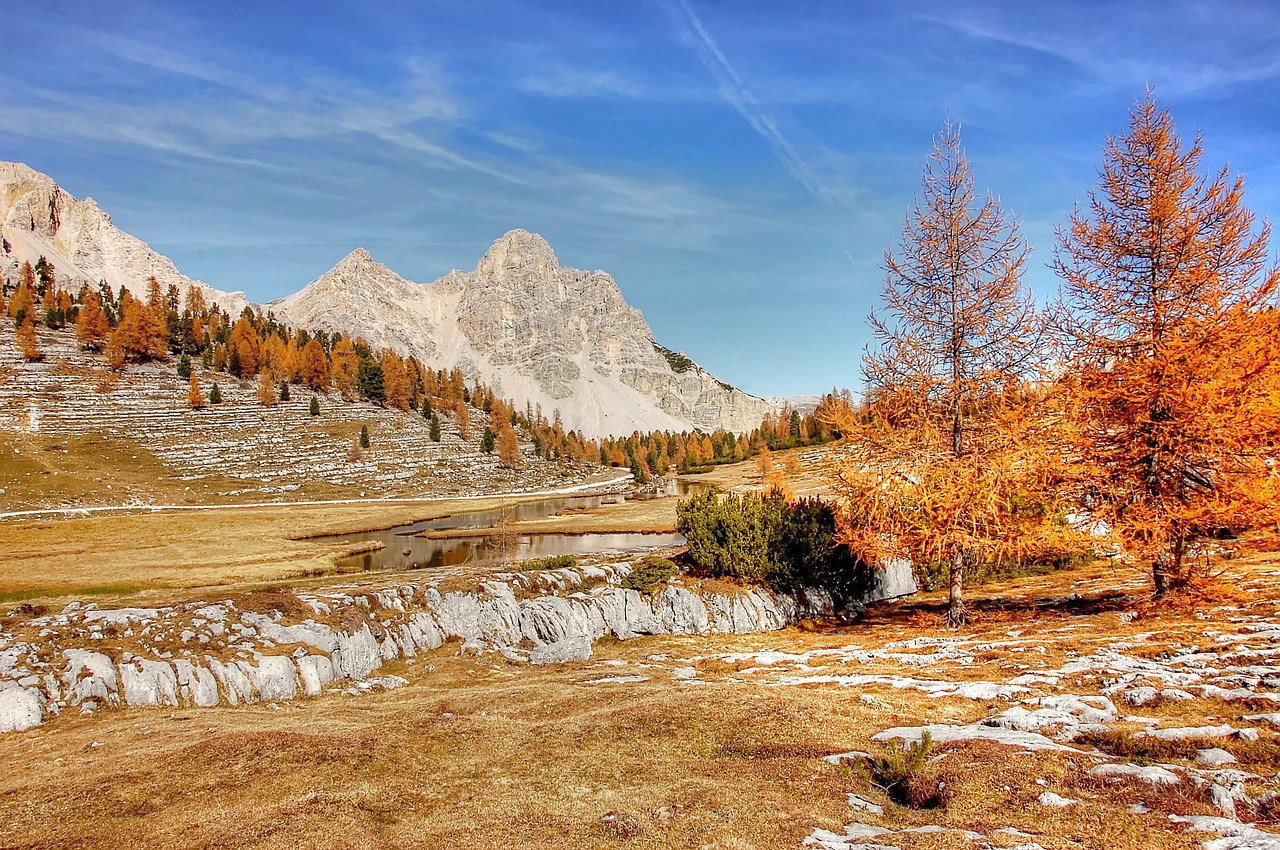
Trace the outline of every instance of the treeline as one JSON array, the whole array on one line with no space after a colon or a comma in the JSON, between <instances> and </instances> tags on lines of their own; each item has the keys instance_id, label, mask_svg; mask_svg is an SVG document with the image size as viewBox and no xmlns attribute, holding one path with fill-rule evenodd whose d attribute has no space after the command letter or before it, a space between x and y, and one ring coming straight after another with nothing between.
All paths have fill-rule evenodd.
<instances>
[{"instance_id":1,"label":"treeline","mask_svg":"<svg viewBox=\"0 0 1280 850\"><path fill-rule=\"evenodd\" d=\"M145 301L123 286L115 293L104 283L95 288L84 285L75 297L58 287L54 267L42 257L35 265L23 263L17 284L0 287L0 305L16 323L19 345L28 361L41 359L33 328L37 321L54 330L73 325L76 339L84 349L102 353L111 369L122 369L126 364L177 359L177 372L190 381L189 401L194 408L206 402L192 367L197 361L206 371L223 372L238 380L258 379L258 398L265 406L287 397L289 384L321 392L337 392L346 401L362 400L408 412L416 411L429 420L431 438L440 441L440 415L449 415L464 439L470 439L473 408L489 415L480 443L484 451L497 451L503 462L514 467L519 457L517 425L532 434L540 455L567 455L566 438L530 408L524 413L478 380L469 383L460 370L433 369L389 349L377 350L362 338L323 330L295 329L278 321L273 314L246 307L235 320L216 304L206 304L202 290L191 286L183 300L176 285L163 290L153 276ZM206 401L219 404L221 395L215 383Z\"/></svg>"},{"instance_id":2,"label":"treeline","mask_svg":"<svg viewBox=\"0 0 1280 850\"><path fill-rule=\"evenodd\" d=\"M842 437L839 423L851 421L855 413L849 390L837 391L832 389L812 412L804 414L790 408L765 414L759 427L747 434L735 434L719 428L710 433L658 431L643 434L637 431L628 437L606 438L599 443L600 465L629 468L637 482L643 482L674 470L682 473L703 472L716 465L738 462L755 457L761 453L821 444Z\"/></svg>"}]
</instances>

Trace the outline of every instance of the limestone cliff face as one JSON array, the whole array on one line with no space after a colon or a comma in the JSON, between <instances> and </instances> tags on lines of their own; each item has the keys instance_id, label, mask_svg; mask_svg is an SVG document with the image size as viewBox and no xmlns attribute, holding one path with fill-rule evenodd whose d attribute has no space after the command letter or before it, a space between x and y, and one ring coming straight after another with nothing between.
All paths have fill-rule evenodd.
<instances>
[{"instance_id":1,"label":"limestone cliff face","mask_svg":"<svg viewBox=\"0 0 1280 850\"><path fill-rule=\"evenodd\" d=\"M207 304L216 303L234 317L249 303L242 292L227 293L183 276L169 259L159 254L138 239L116 228L92 199L78 200L61 189L51 178L20 163L0 161L0 276L15 282L23 262L35 264L41 255L54 265L56 279L63 288L76 292L84 282L95 286L105 280L116 291L122 286L145 298L148 277L155 276L163 291L174 284L183 299L191 286L202 289Z\"/></svg>"},{"instance_id":2,"label":"limestone cliff face","mask_svg":"<svg viewBox=\"0 0 1280 850\"><path fill-rule=\"evenodd\" d=\"M561 267L548 243L538 235L515 229L496 241L471 273L455 271L431 284L410 284L358 249L299 293L267 306L289 323L348 331L414 356L434 367L457 367L494 387L503 395L541 405L546 416L558 409L565 426L593 436L659 429L748 430L757 426L770 406L729 386L686 359L657 346L641 313L626 302L616 282L608 274Z\"/></svg>"}]
</instances>

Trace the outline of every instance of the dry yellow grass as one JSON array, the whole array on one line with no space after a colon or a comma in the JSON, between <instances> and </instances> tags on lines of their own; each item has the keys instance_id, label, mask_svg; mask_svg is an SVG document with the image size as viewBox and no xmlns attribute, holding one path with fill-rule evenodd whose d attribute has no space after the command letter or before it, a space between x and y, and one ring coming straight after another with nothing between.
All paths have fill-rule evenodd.
<instances>
[{"instance_id":1,"label":"dry yellow grass","mask_svg":"<svg viewBox=\"0 0 1280 850\"><path fill-rule=\"evenodd\" d=\"M225 508L214 510L166 511L0 522L0 599L99 593L146 595L175 588L218 587L291 580L333 572L333 559L357 547L340 543L319 543L303 539L309 535L350 533L471 511L491 509L500 502L494 499L461 499L435 502L398 502L313 506L286 505L258 508Z\"/></svg>"}]
</instances>

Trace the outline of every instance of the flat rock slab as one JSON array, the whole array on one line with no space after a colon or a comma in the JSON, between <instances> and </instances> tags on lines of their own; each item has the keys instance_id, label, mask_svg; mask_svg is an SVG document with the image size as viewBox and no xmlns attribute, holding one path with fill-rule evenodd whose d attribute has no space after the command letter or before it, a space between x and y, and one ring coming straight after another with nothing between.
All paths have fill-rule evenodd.
<instances>
[{"instance_id":1,"label":"flat rock slab","mask_svg":"<svg viewBox=\"0 0 1280 850\"><path fill-rule=\"evenodd\" d=\"M918 741L927 732L937 744L971 740L984 740L1029 750L1045 750L1069 752L1084 755L1083 751L1054 741L1042 735L1036 733L979 724L960 726L934 724L920 727L895 727L873 735L874 740L882 741L901 739L908 743Z\"/></svg>"}]
</instances>

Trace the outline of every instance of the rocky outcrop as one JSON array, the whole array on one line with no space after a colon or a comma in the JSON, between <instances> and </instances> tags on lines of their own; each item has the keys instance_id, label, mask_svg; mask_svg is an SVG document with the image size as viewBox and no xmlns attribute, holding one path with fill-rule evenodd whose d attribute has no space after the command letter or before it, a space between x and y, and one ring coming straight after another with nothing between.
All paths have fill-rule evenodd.
<instances>
[{"instance_id":1,"label":"rocky outcrop","mask_svg":"<svg viewBox=\"0 0 1280 850\"><path fill-rule=\"evenodd\" d=\"M455 271L428 285L407 282L359 248L298 293L267 306L294 325L350 331L437 368L458 368L495 388L501 395L538 404L549 417L558 410L566 428L596 436L662 429L746 431L757 427L771 405L729 386L684 357L657 345L641 313L626 302L616 282L608 274L561 267L549 244L537 235L515 229L496 241L471 273Z\"/></svg>"},{"instance_id":2,"label":"rocky outcrop","mask_svg":"<svg viewBox=\"0 0 1280 850\"><path fill-rule=\"evenodd\" d=\"M0 731L20 731L73 706L85 714L119 705L199 707L285 701L335 691L355 694L405 683L396 676L371 677L389 661L440 648L449 638L458 641L464 653L497 652L518 663L554 664L588 660L593 642L607 635L623 640L658 634L750 633L781 629L804 617L832 614L829 596L815 590L798 599L759 588L716 593L676 581L652 596L618 586L631 564L623 562L553 570L499 574L473 592L443 592L428 582L372 591L340 588L297 597L316 617L288 625L281 616L237 610L233 600L149 609L103 609L74 603L58 614L34 618L23 626L24 635L0 634ZM93 649L67 642L95 643Z\"/></svg>"},{"instance_id":3,"label":"rocky outcrop","mask_svg":"<svg viewBox=\"0 0 1280 850\"><path fill-rule=\"evenodd\" d=\"M63 190L51 178L20 163L0 161L0 276L16 282L23 262L35 264L41 256L54 265L56 279L62 287L75 293L85 283L95 287L103 280L116 292L122 285L145 299L148 278L155 277L163 292L175 285L182 300L192 287L200 289L208 305L216 304L234 317L248 304L243 292L227 293L182 275L168 258L157 253L143 242L115 227L106 213L91 199L78 200Z\"/></svg>"}]
</instances>

